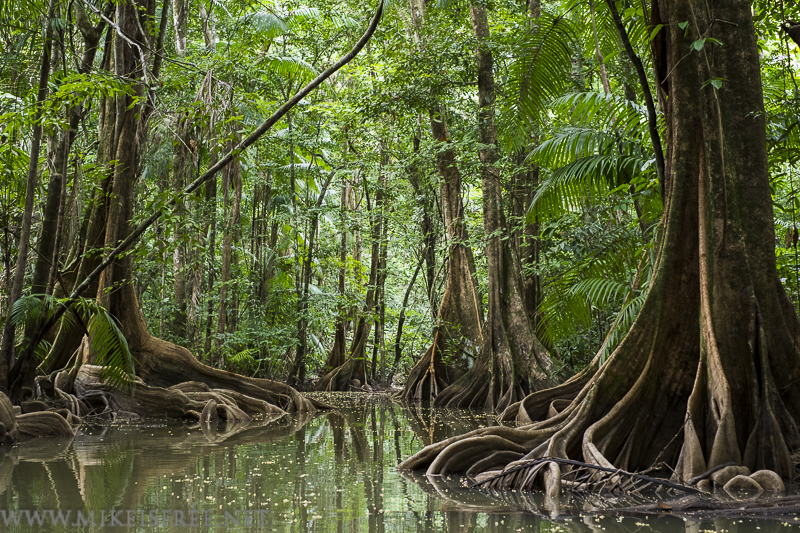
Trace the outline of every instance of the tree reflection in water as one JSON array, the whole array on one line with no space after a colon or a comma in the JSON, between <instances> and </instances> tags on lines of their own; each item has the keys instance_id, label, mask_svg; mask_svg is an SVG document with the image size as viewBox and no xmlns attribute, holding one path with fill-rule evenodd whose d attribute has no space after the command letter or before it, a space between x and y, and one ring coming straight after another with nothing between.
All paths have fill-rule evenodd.
<instances>
[{"instance_id":1,"label":"tree reflection in water","mask_svg":"<svg viewBox=\"0 0 800 533\"><path fill-rule=\"evenodd\" d=\"M340 409L316 415L297 415L237 428L204 428L173 422L153 421L143 424L88 427L71 440L35 439L0 451L0 512L0 531L98 531L101 511L134 509L134 527L114 527L114 531L153 531L147 527L149 511L167 512L170 523L163 531L207 531L206 527L175 527L176 510L188 524L190 511L206 511L223 526L228 512L228 531L285 531L298 532L495 531L566 530L579 532L630 531L657 525L659 531L696 531L731 527L730 521L687 523L674 517L626 518L590 514L585 511L614 504L599 497L562 501L560 509L574 518L551 521L539 517L553 508L532 493L489 493L466 489L462 480L398 474L394 467L401 460L429 443L482 426L495 424L493 416L481 413L400 406L386 402L376 403L352 396L342 395L334 399ZM19 526L9 527L4 521L10 510L71 510L70 525L79 511L94 511L98 527L28 526L23 518ZM762 531L782 528L780 521L759 522ZM246 511L253 511L254 526L245 526Z\"/></svg>"}]
</instances>

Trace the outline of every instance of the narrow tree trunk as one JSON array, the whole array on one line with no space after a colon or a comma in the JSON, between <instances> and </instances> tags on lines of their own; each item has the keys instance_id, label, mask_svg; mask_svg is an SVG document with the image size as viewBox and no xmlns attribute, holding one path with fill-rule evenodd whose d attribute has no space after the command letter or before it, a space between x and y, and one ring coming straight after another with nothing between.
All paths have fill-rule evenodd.
<instances>
[{"instance_id":1,"label":"narrow tree trunk","mask_svg":"<svg viewBox=\"0 0 800 533\"><path fill-rule=\"evenodd\" d=\"M241 180L241 167L237 158L223 172L222 184L223 196L223 213L227 217L223 234L221 263L220 272L220 281L219 302L217 314L217 336L215 345L217 352L220 352L228 326L228 316L230 309L230 299L229 295L231 281L232 247L236 230L239 222L239 203L234 192L233 202L231 198L231 188L236 189ZM232 148L233 144L229 143L228 149Z\"/></svg>"},{"instance_id":2,"label":"narrow tree trunk","mask_svg":"<svg viewBox=\"0 0 800 533\"><path fill-rule=\"evenodd\" d=\"M186 42L188 21L189 9L189 0L172 0L173 21L176 43L176 52L178 56L184 56L186 52Z\"/></svg>"},{"instance_id":3,"label":"narrow tree trunk","mask_svg":"<svg viewBox=\"0 0 800 533\"><path fill-rule=\"evenodd\" d=\"M439 301L435 291L436 249L437 234L434 223L435 217L435 194L423 180L419 170L415 165L408 167L408 177L422 211L420 222L420 231L423 242L423 254L425 262L425 274L424 278L431 316L435 318L437 314ZM417 128L413 140L413 150L415 155L419 154L421 130ZM422 118L418 116L418 122Z\"/></svg>"},{"instance_id":4,"label":"narrow tree trunk","mask_svg":"<svg viewBox=\"0 0 800 533\"><path fill-rule=\"evenodd\" d=\"M338 285L337 286L339 303L336 323L334 327L334 343L322 371L323 376L346 362L346 333L348 309L343 302L345 296L347 267L347 253L348 249L347 242L348 229L347 224L347 215L349 204L349 198L352 193L351 188L344 182L341 189L340 209L340 239Z\"/></svg>"},{"instance_id":5,"label":"narrow tree trunk","mask_svg":"<svg viewBox=\"0 0 800 533\"><path fill-rule=\"evenodd\" d=\"M173 242L175 246L172 259L173 293L175 307L171 322L171 332L175 337L185 339L187 335L187 276L185 256L184 237L185 218L187 214L184 201L179 201L175 208L177 217L173 229ZM171 189L174 195L185 187L185 176L188 150L186 145L188 128L183 119L177 126L177 138L173 142L172 175Z\"/></svg>"},{"instance_id":6,"label":"narrow tree trunk","mask_svg":"<svg viewBox=\"0 0 800 533\"><path fill-rule=\"evenodd\" d=\"M316 390L335 391L347 391L351 385L359 386L367 383L366 346L374 320L373 315L376 305L378 276L381 256L380 247L383 225L385 221L382 214L384 198L383 194L379 192L376 196L376 203L370 211L372 244L369 281L364 305L359 319L355 328L347 359L345 363L324 375L315 385ZM386 173L380 172L376 190L381 191L386 185Z\"/></svg>"},{"instance_id":7,"label":"narrow tree trunk","mask_svg":"<svg viewBox=\"0 0 800 533\"><path fill-rule=\"evenodd\" d=\"M215 280L216 228L216 211L217 181L215 177L205 185L205 205L206 219L208 226L208 235L206 267L207 272L206 285L206 293L208 298L206 314L204 354L207 358L211 353L212 349L212 339L213 313L214 301L212 297Z\"/></svg>"},{"instance_id":8,"label":"narrow tree trunk","mask_svg":"<svg viewBox=\"0 0 800 533\"><path fill-rule=\"evenodd\" d=\"M216 49L216 45L218 41L216 29L215 18L213 10L213 2L210 2L211 11L206 7L205 3L201 1L199 7L201 22L205 41L207 49L212 51Z\"/></svg>"},{"instance_id":9,"label":"narrow tree trunk","mask_svg":"<svg viewBox=\"0 0 800 533\"><path fill-rule=\"evenodd\" d=\"M310 282L313 268L313 255L318 227L320 211L328 187L336 172L331 172L323 186L317 199L312 207L311 221L309 225L308 238L303 259L302 274L302 285L299 305L298 332L298 347L295 360L289 374L289 382L294 386L302 385L305 381L308 326L309 294ZM308 183L305 190L309 190Z\"/></svg>"},{"instance_id":10,"label":"narrow tree trunk","mask_svg":"<svg viewBox=\"0 0 800 533\"><path fill-rule=\"evenodd\" d=\"M15 327L9 319L13 306L22 295L24 276L27 264L30 241L31 224L38 178L38 162L41 143L42 128L41 119L44 101L47 97L53 31L51 22L55 6L54 0L50 0L45 22L45 33L37 97L37 104L32 132L30 158L27 179L25 205L19 241L18 254L9 299L8 311L0 343L0 391L9 391L11 365L14 358L14 347Z\"/></svg>"},{"instance_id":11,"label":"narrow tree trunk","mask_svg":"<svg viewBox=\"0 0 800 533\"><path fill-rule=\"evenodd\" d=\"M499 171L495 164L498 160L496 127L494 119L495 96L492 54L487 42L490 38L486 8L479 5L471 5L470 10L473 32L478 42L478 91L480 106L478 119L479 141L483 147L480 151L484 222L489 291L489 313L480 354L469 372L437 397L436 405L452 407L480 407L501 411L530 393L554 384L550 374L553 370L549 355L536 337L525 303L521 276L510 248L504 244L502 236L507 233Z\"/></svg>"}]
</instances>

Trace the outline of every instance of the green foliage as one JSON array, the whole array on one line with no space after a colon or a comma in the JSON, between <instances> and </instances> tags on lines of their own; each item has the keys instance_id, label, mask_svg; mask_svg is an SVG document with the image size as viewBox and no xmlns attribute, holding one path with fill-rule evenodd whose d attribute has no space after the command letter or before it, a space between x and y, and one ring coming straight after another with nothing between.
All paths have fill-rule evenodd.
<instances>
[{"instance_id":1,"label":"green foliage","mask_svg":"<svg viewBox=\"0 0 800 533\"><path fill-rule=\"evenodd\" d=\"M132 384L135 376L135 361L124 336L120 330L115 318L105 309L92 300L78 298L73 305L74 311L63 314L61 320L69 328L84 327L89 338L91 354L95 361L104 366L103 379L113 387L120 388ZM17 300L12 309L9 320L16 326L22 326L27 331L31 331L44 321L50 318L59 306L66 301L47 295L27 295ZM45 359L50 347L48 343L39 343L34 353L41 360ZM28 343L29 339L25 338L20 347L20 351ZM88 323L84 326L82 321L88 317Z\"/></svg>"}]
</instances>

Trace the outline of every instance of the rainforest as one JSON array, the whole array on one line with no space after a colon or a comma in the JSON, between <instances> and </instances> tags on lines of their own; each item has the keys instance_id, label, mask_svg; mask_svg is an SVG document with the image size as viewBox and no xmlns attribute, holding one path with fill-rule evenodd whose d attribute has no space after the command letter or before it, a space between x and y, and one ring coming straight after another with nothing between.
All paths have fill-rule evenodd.
<instances>
[{"instance_id":1,"label":"rainforest","mask_svg":"<svg viewBox=\"0 0 800 533\"><path fill-rule=\"evenodd\" d=\"M706 530L799 528L800 432L800 197L800 7L784 0L377 0L0 0L0 529L70 531L229 528L234 531L339 531Z\"/></svg>"}]
</instances>

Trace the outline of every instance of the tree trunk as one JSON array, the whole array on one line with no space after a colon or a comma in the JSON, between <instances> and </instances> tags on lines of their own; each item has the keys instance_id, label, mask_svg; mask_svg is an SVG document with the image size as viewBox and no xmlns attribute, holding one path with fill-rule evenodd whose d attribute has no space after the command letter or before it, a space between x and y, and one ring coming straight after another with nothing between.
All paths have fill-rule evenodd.
<instances>
[{"instance_id":1,"label":"tree trunk","mask_svg":"<svg viewBox=\"0 0 800 533\"><path fill-rule=\"evenodd\" d=\"M319 402L307 399L290 387L269 380L250 378L208 367L198 362L188 350L153 337L147 330L132 282L132 257L128 255L117 260L101 273L97 293L98 300L117 320L136 362L136 375L153 386L166 387L188 381L200 381L213 388L228 389L281 406L288 411L315 409ZM129 235L131 228L130 223L140 144L142 139L139 130L143 125L139 119L145 100L141 98L134 104L131 96L123 94L121 105L106 106L110 111L105 117L101 131L101 139L113 134L117 139L111 151L109 160L115 160L109 197L108 218L105 228L105 245L112 248ZM147 27L148 20L137 20L138 13L147 13L146 0L135 3L117 4L116 21L124 34L141 42L145 40L138 28ZM125 41L119 44L117 71L133 81L133 90L140 96L146 91L141 82L140 59L135 48ZM119 110L123 111L122 116L113 116ZM114 33L114 40L122 40Z\"/></svg>"},{"instance_id":2,"label":"tree trunk","mask_svg":"<svg viewBox=\"0 0 800 533\"><path fill-rule=\"evenodd\" d=\"M408 167L408 177L422 211L420 223L420 231L423 241L423 249L422 253L425 259L425 285L432 317L437 317L437 306L439 302L435 291L436 247L437 233L434 225L435 215L434 205L435 201L435 193L427 183L423 181L421 173L415 164ZM413 148L415 156L419 153L421 132L418 126L413 139ZM417 120L422 121L419 115Z\"/></svg>"},{"instance_id":3,"label":"tree trunk","mask_svg":"<svg viewBox=\"0 0 800 533\"><path fill-rule=\"evenodd\" d=\"M14 349L15 327L10 318L13 306L22 295L24 276L27 265L34 200L38 179L38 162L41 143L42 128L41 119L44 101L47 97L53 32L51 21L53 17L55 4L54 0L50 0L45 22L45 33L37 97L37 104L32 134L29 167L28 169L24 212L19 242L18 253L9 299L8 311L0 342L0 391L8 391L11 378L10 372L14 356Z\"/></svg>"},{"instance_id":4,"label":"tree trunk","mask_svg":"<svg viewBox=\"0 0 800 533\"><path fill-rule=\"evenodd\" d=\"M414 468L429 465L429 473L438 473L445 464L450 472L466 471L488 455L478 448L493 434L494 452L516 443L529 452L528 458L555 456L628 470L640 470L662 461L674 469L675 477L683 481L730 460L754 470L770 469L789 481L795 473L790 452L800 448L800 354L798 350L800 323L776 273L773 214L766 153L765 120L757 43L749 2L715 3L713 14L689 0L658 0L653 6L653 24L664 24L655 46L664 52L655 58L658 86L665 90L667 132L666 201L662 236L649 292L638 317L619 347L570 403L556 405L535 424L519 429L485 430L431 446L401 466ZM552 463L537 479L551 494L560 490L560 468ZM693 51L692 45L703 36L725 44ZM529 478L503 484L515 488L530 487ZM709 79L724 79L720 90L706 83ZM678 26L687 21L686 33Z\"/></svg>"},{"instance_id":5,"label":"tree trunk","mask_svg":"<svg viewBox=\"0 0 800 533\"><path fill-rule=\"evenodd\" d=\"M189 0L172 0L173 22L175 32L176 46L176 52L178 56L184 56L186 52L186 44L189 8Z\"/></svg>"},{"instance_id":6,"label":"tree trunk","mask_svg":"<svg viewBox=\"0 0 800 533\"><path fill-rule=\"evenodd\" d=\"M346 362L346 333L348 308L343 302L345 296L347 265L347 236L348 232L347 223L347 212L350 202L349 198L353 190L344 182L341 189L340 211L341 216L340 225L341 235L339 257L338 294L340 300L334 332L334 343L322 371L323 376Z\"/></svg>"},{"instance_id":7,"label":"tree trunk","mask_svg":"<svg viewBox=\"0 0 800 533\"><path fill-rule=\"evenodd\" d=\"M230 315L234 312L232 304L233 300L231 288L231 269L233 262L233 252L232 248L240 220L241 178L241 166L237 157L223 172L222 186L223 194L223 211L227 217L223 233L222 252L220 272L220 284L219 303L217 315L217 331L216 346L217 352L221 351L225 333L230 332L231 326L236 320ZM228 150L232 149L238 142L238 135L236 142L228 142ZM233 189L233 198L231 198L231 189Z\"/></svg>"},{"instance_id":8,"label":"tree trunk","mask_svg":"<svg viewBox=\"0 0 800 533\"><path fill-rule=\"evenodd\" d=\"M289 373L289 384L302 386L305 380L306 368L306 358L308 339L308 324L309 292L313 266L313 256L316 238L318 231L320 210L329 185L335 174L335 171L330 173L320 192L319 196L312 207L311 219L307 236L308 240L305 246L301 276L301 293L298 308L298 348L294 363ZM308 191L311 187L306 182L307 200L308 202Z\"/></svg>"},{"instance_id":9,"label":"tree trunk","mask_svg":"<svg viewBox=\"0 0 800 533\"><path fill-rule=\"evenodd\" d=\"M449 382L448 372L441 360L444 351L453 355L461 372L465 371L483 339L481 327L483 322L481 301L477 293L477 283L474 277L474 262L464 219L461 186L461 177L453 148L436 148L436 167L442 179L441 194L443 215L449 241L447 282L438 311L433 343L426 351L410 373L401 396L407 400L424 401L433 400L441 389ZM437 105L429 110L431 133L435 142L449 144L449 136L443 110ZM418 32L422 27L424 18L425 4L420 0L410 0L412 18Z\"/></svg>"},{"instance_id":10,"label":"tree trunk","mask_svg":"<svg viewBox=\"0 0 800 533\"><path fill-rule=\"evenodd\" d=\"M381 171L377 185L376 202L370 211L371 225L371 238L372 242L370 272L365 302L359 319L355 328L347 360L343 364L324 375L315 385L315 389L329 391L347 391L351 385L360 386L367 383L366 346L374 319L373 315L376 305L378 276L381 256L381 247L382 227L386 222L383 216L383 209L384 195L381 191L386 185L386 174Z\"/></svg>"},{"instance_id":11,"label":"tree trunk","mask_svg":"<svg viewBox=\"0 0 800 533\"><path fill-rule=\"evenodd\" d=\"M187 339L187 286L186 253L184 242L184 221L187 214L184 201L179 201L175 208L177 217L173 229L173 242L175 246L172 259L173 287L174 303L175 307L172 318L171 333L178 338ZM175 195L184 188L188 150L186 145L188 128L185 120L181 120L177 127L177 137L173 142L172 175L172 191Z\"/></svg>"},{"instance_id":12,"label":"tree trunk","mask_svg":"<svg viewBox=\"0 0 800 533\"><path fill-rule=\"evenodd\" d=\"M502 235L507 233L499 171L495 164L498 160L496 126L494 120L494 106L495 98L492 53L485 43L490 37L485 7L474 5L470 8L473 32L478 41L479 141L483 147L480 151L484 224L487 241L486 250L489 293L489 312L480 353L470 371L438 396L436 406L488 408L501 411L530 393L554 384L550 376L552 365L549 355L536 337L525 303L523 285L517 262L512 255L510 247L504 245Z\"/></svg>"},{"instance_id":13,"label":"tree trunk","mask_svg":"<svg viewBox=\"0 0 800 533\"><path fill-rule=\"evenodd\" d=\"M73 283L83 279L99 265L101 261L112 178L112 172L108 168L115 155L113 149L118 139L118 129L116 123L117 97L102 97L99 105L100 111L99 123L100 131L97 153L97 163L106 169L92 195L91 204L93 208L88 210L82 242L77 245L79 259L76 271L63 276ZM61 326L46 359L39 367L45 374L64 367L80 345L81 338L68 327ZM75 3L76 22L84 37L85 47L80 68L87 72L91 67L105 23L101 23L96 27L92 27L81 5ZM114 55L111 51L114 32L109 30L106 34L105 53L102 62L103 68L111 74L116 72ZM85 109L78 110L76 105L70 113L70 132L76 132L81 116L85 113ZM98 285L96 280L88 289L88 294L95 295ZM74 287L62 287L63 294L68 294ZM113 16L112 5L105 14L110 18Z\"/></svg>"}]
</instances>

